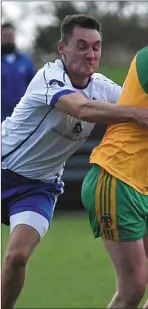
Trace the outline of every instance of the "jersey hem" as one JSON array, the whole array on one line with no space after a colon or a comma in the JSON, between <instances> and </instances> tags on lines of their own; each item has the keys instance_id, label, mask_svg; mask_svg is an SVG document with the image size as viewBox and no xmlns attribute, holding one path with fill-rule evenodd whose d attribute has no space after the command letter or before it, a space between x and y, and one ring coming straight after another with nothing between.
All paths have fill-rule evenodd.
<instances>
[{"instance_id":1,"label":"jersey hem","mask_svg":"<svg viewBox=\"0 0 148 309\"><path fill-rule=\"evenodd\" d=\"M135 184L131 182L128 178L118 173L114 170L108 166L106 166L98 162L96 162L92 160L89 162L92 164L96 164L103 168L109 173L113 176L117 178L122 181L128 185L132 187L137 191L142 194L147 195L148 195L148 190L143 190L145 189L141 188Z\"/></svg>"}]
</instances>

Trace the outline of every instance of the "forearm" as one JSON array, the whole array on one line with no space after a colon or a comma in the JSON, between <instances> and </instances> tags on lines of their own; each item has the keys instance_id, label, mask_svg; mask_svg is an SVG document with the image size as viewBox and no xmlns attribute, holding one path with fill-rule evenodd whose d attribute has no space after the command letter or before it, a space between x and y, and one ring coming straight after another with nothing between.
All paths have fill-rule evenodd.
<instances>
[{"instance_id":1,"label":"forearm","mask_svg":"<svg viewBox=\"0 0 148 309\"><path fill-rule=\"evenodd\" d=\"M137 109L135 107L127 106L123 106L106 102L101 102L97 100L89 100L79 94L70 94L64 96L60 98L56 105L57 108L61 110L61 111L74 117L81 120L93 123L102 123L107 124L129 122L137 122L136 115L137 117L136 113Z\"/></svg>"},{"instance_id":2,"label":"forearm","mask_svg":"<svg viewBox=\"0 0 148 309\"><path fill-rule=\"evenodd\" d=\"M116 104L109 103L96 101L87 101L80 110L79 117L79 119L89 122L96 123L102 123L106 124L126 122L131 122L135 120L134 115L135 117L135 108L133 107L127 106L123 106Z\"/></svg>"}]
</instances>

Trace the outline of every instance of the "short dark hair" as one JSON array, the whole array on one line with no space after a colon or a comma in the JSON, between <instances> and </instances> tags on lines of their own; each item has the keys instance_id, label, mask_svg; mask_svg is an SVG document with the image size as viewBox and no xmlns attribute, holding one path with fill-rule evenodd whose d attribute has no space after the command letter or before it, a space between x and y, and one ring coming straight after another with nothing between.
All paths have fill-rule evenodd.
<instances>
[{"instance_id":1,"label":"short dark hair","mask_svg":"<svg viewBox=\"0 0 148 309\"><path fill-rule=\"evenodd\" d=\"M2 24L1 27L2 29L6 28L10 28L14 30L15 30L15 29L14 25L10 22L6 22Z\"/></svg>"},{"instance_id":2,"label":"short dark hair","mask_svg":"<svg viewBox=\"0 0 148 309\"><path fill-rule=\"evenodd\" d=\"M77 27L79 27L91 29L96 29L102 36L101 28L101 24L93 18L85 14L75 14L71 15L67 15L63 20L61 23L61 39L67 43L70 37L72 36L74 28Z\"/></svg>"}]
</instances>

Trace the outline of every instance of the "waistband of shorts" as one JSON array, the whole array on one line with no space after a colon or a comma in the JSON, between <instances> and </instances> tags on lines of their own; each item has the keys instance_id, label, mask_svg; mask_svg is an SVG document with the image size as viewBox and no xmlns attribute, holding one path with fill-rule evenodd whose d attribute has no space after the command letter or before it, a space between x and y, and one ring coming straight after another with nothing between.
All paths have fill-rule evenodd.
<instances>
[{"instance_id":1,"label":"waistband of shorts","mask_svg":"<svg viewBox=\"0 0 148 309\"><path fill-rule=\"evenodd\" d=\"M51 185L57 184L61 184L62 187L64 184L64 183L62 180L58 180L58 182L56 177L49 180L45 182L46 181L42 181L38 179L29 178L24 176L9 169L2 169L2 173L5 173L6 176L7 174L9 178L10 173L13 177L19 178L18 177L23 180L25 180L23 181L27 180L31 183L38 184L50 184L48 185L52 184Z\"/></svg>"}]
</instances>

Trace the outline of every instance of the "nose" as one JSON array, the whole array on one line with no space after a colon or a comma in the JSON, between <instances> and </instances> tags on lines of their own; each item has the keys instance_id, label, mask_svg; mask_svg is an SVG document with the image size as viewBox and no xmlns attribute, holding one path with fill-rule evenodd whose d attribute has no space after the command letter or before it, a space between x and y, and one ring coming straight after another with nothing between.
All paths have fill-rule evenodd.
<instances>
[{"instance_id":1,"label":"nose","mask_svg":"<svg viewBox=\"0 0 148 309\"><path fill-rule=\"evenodd\" d=\"M91 58L91 59L95 57L95 54L92 48L88 49L90 50L87 50L86 58L87 56L87 58Z\"/></svg>"}]
</instances>

